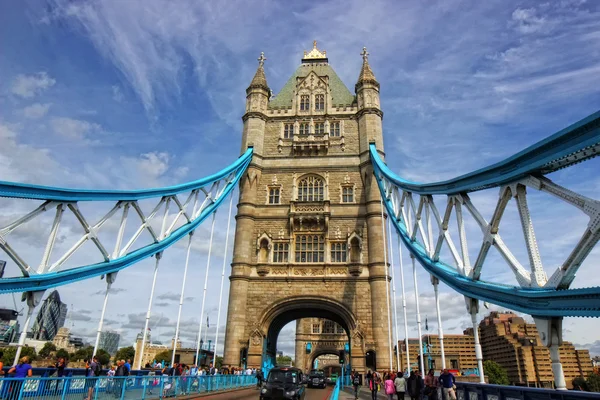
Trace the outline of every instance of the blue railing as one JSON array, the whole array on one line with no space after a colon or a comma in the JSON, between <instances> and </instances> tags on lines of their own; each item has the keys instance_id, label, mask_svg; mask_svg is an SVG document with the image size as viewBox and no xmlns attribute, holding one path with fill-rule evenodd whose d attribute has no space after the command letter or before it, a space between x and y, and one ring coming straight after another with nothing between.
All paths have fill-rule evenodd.
<instances>
[{"instance_id":1,"label":"blue railing","mask_svg":"<svg viewBox=\"0 0 600 400\"><path fill-rule=\"evenodd\" d=\"M95 400L111 397L118 399L134 399L139 400L152 399L175 398L187 395L238 389L256 386L256 378L252 375L183 376L175 377L164 375L149 376L110 377L103 376L87 378L78 376L64 377L52 377L8 378L0 379L0 398L7 400L40 399L80 400L91 391L91 398Z\"/></svg>"},{"instance_id":2,"label":"blue railing","mask_svg":"<svg viewBox=\"0 0 600 400\"><path fill-rule=\"evenodd\" d=\"M512 386L485 384L479 384L460 382L456 382L457 390L457 400L501 400L508 399L531 400L547 399L556 400L576 400L589 399L600 400L600 393L594 393L578 391L573 391L546 389Z\"/></svg>"},{"instance_id":3,"label":"blue railing","mask_svg":"<svg viewBox=\"0 0 600 400\"><path fill-rule=\"evenodd\" d=\"M329 400L338 400L341 388L341 379L337 379L336 382L335 386L332 392L329 397Z\"/></svg>"}]
</instances>

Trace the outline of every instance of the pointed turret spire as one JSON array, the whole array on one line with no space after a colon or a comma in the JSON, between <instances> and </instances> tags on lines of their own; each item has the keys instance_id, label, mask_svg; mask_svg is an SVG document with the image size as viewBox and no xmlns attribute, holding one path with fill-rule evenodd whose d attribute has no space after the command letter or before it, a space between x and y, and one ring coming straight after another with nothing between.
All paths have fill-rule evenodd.
<instances>
[{"instance_id":1,"label":"pointed turret spire","mask_svg":"<svg viewBox=\"0 0 600 400\"><path fill-rule=\"evenodd\" d=\"M258 59L259 65L255 74L247 91L253 88L263 88L269 92L270 90L268 86L264 70L264 62L267 58L264 56L264 52L261 52L260 56Z\"/></svg>"},{"instance_id":2,"label":"pointed turret spire","mask_svg":"<svg viewBox=\"0 0 600 400\"><path fill-rule=\"evenodd\" d=\"M379 84L376 79L374 75L368 62L368 57L369 53L367 51L366 47L363 47L363 50L361 54L363 61L362 67L359 76L356 86L356 91L365 83L370 83L379 87Z\"/></svg>"}]
</instances>

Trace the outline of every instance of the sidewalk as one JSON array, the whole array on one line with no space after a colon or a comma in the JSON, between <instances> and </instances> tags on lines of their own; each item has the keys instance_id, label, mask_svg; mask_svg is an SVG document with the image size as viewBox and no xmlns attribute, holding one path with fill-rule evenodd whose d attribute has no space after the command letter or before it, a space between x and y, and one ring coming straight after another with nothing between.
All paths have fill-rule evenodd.
<instances>
[{"instance_id":1,"label":"sidewalk","mask_svg":"<svg viewBox=\"0 0 600 400\"><path fill-rule=\"evenodd\" d=\"M339 400L354 400L354 388L352 387L345 386L343 390L340 391ZM368 388L361 386L359 389L359 393L358 398L361 400L372 400L372 394ZM387 395L383 392L379 390L377 400L387 400ZM405 399L410 399L409 395L405 395ZM398 398L394 395L394 400Z\"/></svg>"}]
</instances>

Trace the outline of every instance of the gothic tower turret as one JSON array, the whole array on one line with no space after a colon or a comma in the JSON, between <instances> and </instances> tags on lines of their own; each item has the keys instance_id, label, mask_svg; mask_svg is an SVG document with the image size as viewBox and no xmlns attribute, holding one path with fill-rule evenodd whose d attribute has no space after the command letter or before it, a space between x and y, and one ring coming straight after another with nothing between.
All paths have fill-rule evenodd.
<instances>
[{"instance_id":1,"label":"gothic tower turret","mask_svg":"<svg viewBox=\"0 0 600 400\"><path fill-rule=\"evenodd\" d=\"M312 49L304 53L296 70L275 96L271 96L264 69L264 54L259 59L258 68L246 92L247 98L243 122L242 152L250 145L254 150L253 160L241 182L233 256L223 365L270 368L276 360L278 335L286 324L298 319L323 319L323 335L313 338L301 337L296 340L297 360L309 361L325 351L346 351L348 364L358 371L389 368L391 340L388 335L388 312L386 304L386 268L384 258L380 197L373 179L368 150L369 142L375 142L379 151L383 151L379 86L368 64L367 53L363 51L363 65L354 95L335 72L326 53L313 42ZM311 323L310 332L317 334L321 327ZM340 338L334 344L327 338L333 334ZM366 353L376 355L367 360Z\"/></svg>"}]
</instances>

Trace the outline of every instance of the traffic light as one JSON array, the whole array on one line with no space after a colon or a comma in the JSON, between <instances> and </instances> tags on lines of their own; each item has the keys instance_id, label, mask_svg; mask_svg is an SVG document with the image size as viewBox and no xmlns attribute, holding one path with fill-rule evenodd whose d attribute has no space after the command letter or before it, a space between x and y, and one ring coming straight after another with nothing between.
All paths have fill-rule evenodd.
<instances>
[{"instance_id":1,"label":"traffic light","mask_svg":"<svg viewBox=\"0 0 600 400\"><path fill-rule=\"evenodd\" d=\"M247 348L242 348L241 351L241 360L242 364L245 364L246 362L248 350Z\"/></svg>"},{"instance_id":2,"label":"traffic light","mask_svg":"<svg viewBox=\"0 0 600 400\"><path fill-rule=\"evenodd\" d=\"M339 363L341 364L345 364L345 350L340 350L339 353Z\"/></svg>"}]
</instances>

